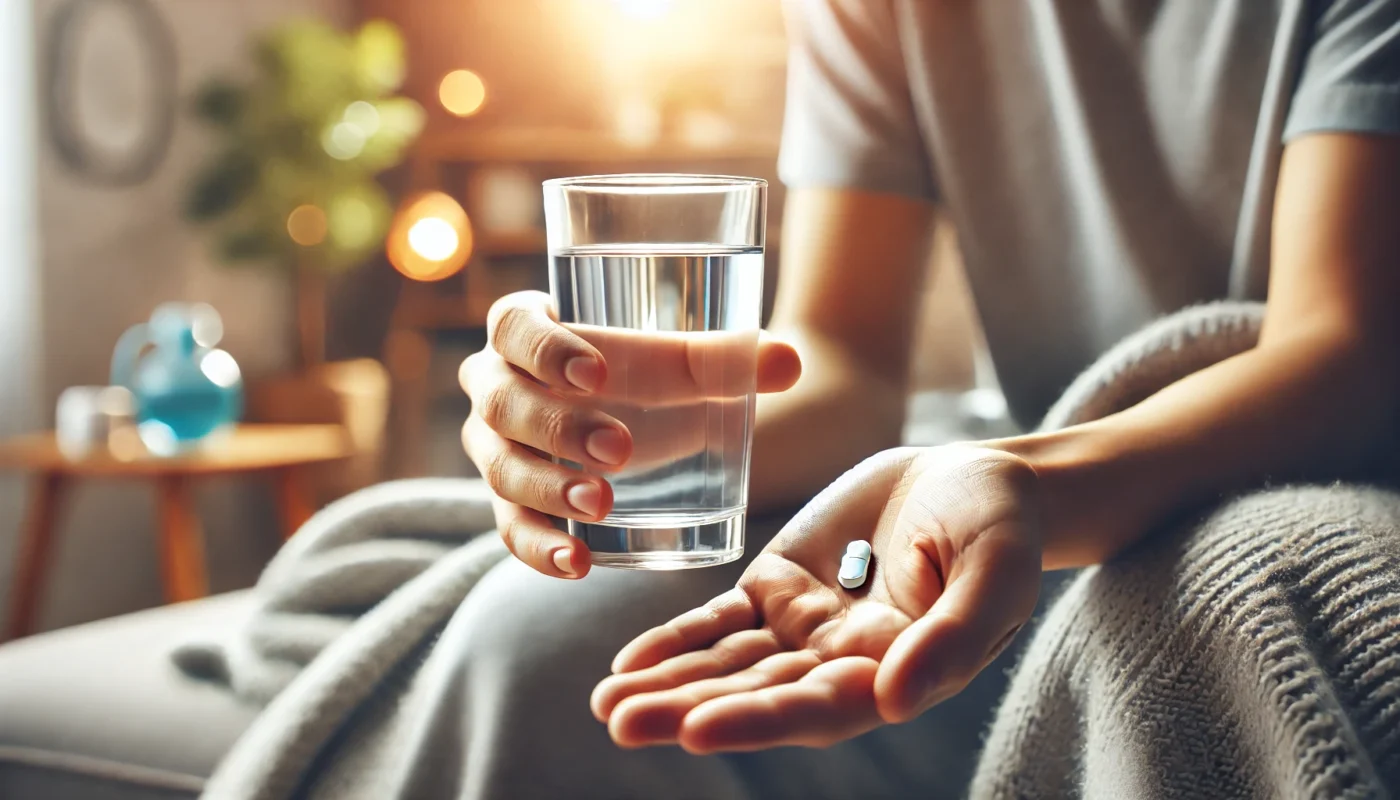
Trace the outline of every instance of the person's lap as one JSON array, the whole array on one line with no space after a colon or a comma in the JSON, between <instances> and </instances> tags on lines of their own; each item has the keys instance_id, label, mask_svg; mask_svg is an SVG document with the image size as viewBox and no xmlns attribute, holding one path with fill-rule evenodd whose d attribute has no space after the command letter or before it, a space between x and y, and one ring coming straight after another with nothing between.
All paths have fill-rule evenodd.
<instances>
[{"instance_id":1,"label":"person's lap","mask_svg":"<svg viewBox=\"0 0 1400 800\"><path fill-rule=\"evenodd\" d=\"M432 718L415 736L404 796L437 795L429 787L457 786L459 797L686 798L961 797L994 705L1005 685L1004 669L994 664L963 694L908 725L883 728L826 750L787 748L757 753L699 757L670 746L627 751L617 747L590 713L587 698L619 649L639 633L732 588L748 559L758 552L779 526L772 521L752 526L746 560L723 567L664 573L595 568L584 580L570 582L542 576L512 558L498 566L477 585L434 646L433 661L449 665L450 675L436 684Z\"/></svg>"}]
</instances>

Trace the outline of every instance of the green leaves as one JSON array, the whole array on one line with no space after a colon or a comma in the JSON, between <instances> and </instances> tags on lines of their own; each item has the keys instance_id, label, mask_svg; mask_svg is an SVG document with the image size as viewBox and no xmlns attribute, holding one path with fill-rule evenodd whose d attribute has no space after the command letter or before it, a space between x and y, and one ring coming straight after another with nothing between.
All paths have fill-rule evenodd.
<instances>
[{"instance_id":1,"label":"green leaves","mask_svg":"<svg viewBox=\"0 0 1400 800\"><path fill-rule=\"evenodd\" d=\"M363 25L354 41L357 76L363 87L369 91L390 92L397 90L402 84L406 69L403 42L394 26L384 20L372 20Z\"/></svg>"},{"instance_id":2,"label":"green leaves","mask_svg":"<svg viewBox=\"0 0 1400 800\"><path fill-rule=\"evenodd\" d=\"M193 221L207 221L215 219L233 210L248 197L258 181L258 166L256 160L247 152L233 150L226 152L207 165L196 175L186 200L185 211L187 218Z\"/></svg>"},{"instance_id":3,"label":"green leaves","mask_svg":"<svg viewBox=\"0 0 1400 800\"><path fill-rule=\"evenodd\" d=\"M209 82L197 94L194 101L194 113L201 120L226 130L233 130L244 110L247 100L242 88L217 79Z\"/></svg>"},{"instance_id":4,"label":"green leaves","mask_svg":"<svg viewBox=\"0 0 1400 800\"><path fill-rule=\"evenodd\" d=\"M212 224L217 255L228 261L271 261L287 265L307 262L333 269L354 266L381 245L392 212L390 202L374 176L399 163L423 126L423 109L411 99L392 95L402 84L405 67L403 42L394 26L375 20L348 34L315 20L289 22L269 31L256 46L256 72L248 81L212 80L197 93L191 110L221 140L218 154L193 175L184 205L188 219ZM293 210L308 204L325 214L327 235L293 240L287 221Z\"/></svg>"}]
</instances>

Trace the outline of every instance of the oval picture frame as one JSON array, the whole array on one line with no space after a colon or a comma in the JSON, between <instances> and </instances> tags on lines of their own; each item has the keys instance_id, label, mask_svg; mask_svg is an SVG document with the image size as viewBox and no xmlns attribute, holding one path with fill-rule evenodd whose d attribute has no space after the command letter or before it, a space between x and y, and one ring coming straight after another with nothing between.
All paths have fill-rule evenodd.
<instances>
[{"instance_id":1,"label":"oval picture frame","mask_svg":"<svg viewBox=\"0 0 1400 800\"><path fill-rule=\"evenodd\" d=\"M51 143L61 160L77 174L93 182L113 186L133 185L149 178L164 160L173 134L177 95L175 46L172 31L149 0L68 0L54 12L48 29L43 96Z\"/></svg>"}]
</instances>

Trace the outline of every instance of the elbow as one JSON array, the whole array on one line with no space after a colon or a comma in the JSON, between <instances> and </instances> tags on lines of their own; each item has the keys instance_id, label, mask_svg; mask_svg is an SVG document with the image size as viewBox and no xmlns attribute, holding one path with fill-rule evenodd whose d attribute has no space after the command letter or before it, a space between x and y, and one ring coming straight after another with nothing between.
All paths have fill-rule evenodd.
<instances>
[{"instance_id":1,"label":"elbow","mask_svg":"<svg viewBox=\"0 0 1400 800\"><path fill-rule=\"evenodd\" d=\"M1304 394L1312 400L1301 404L1300 412L1320 421L1335 451L1350 456L1344 459L1369 472L1382 465L1389 467L1400 466L1400 382L1400 350L1391 336L1378 336L1349 328L1316 331L1287 337L1261 337L1260 347L1254 352L1268 358L1275 359L1309 376Z\"/></svg>"}]
</instances>

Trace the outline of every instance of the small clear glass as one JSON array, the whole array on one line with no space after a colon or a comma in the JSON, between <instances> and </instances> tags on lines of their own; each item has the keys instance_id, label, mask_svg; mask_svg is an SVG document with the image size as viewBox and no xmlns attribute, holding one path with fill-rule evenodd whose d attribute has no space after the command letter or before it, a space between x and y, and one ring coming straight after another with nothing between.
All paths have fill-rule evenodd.
<instances>
[{"instance_id":1,"label":"small clear glass","mask_svg":"<svg viewBox=\"0 0 1400 800\"><path fill-rule=\"evenodd\" d=\"M596 394L579 398L624 423L633 437L633 456L622 470L601 472L615 492L612 512L600 522L568 521L568 532L588 543L596 566L664 570L711 566L737 560L743 552L755 400L757 346L762 306L767 184L761 179L704 175L636 174L559 179L544 182L551 293L562 324L599 348L607 364L607 380Z\"/></svg>"}]
</instances>

